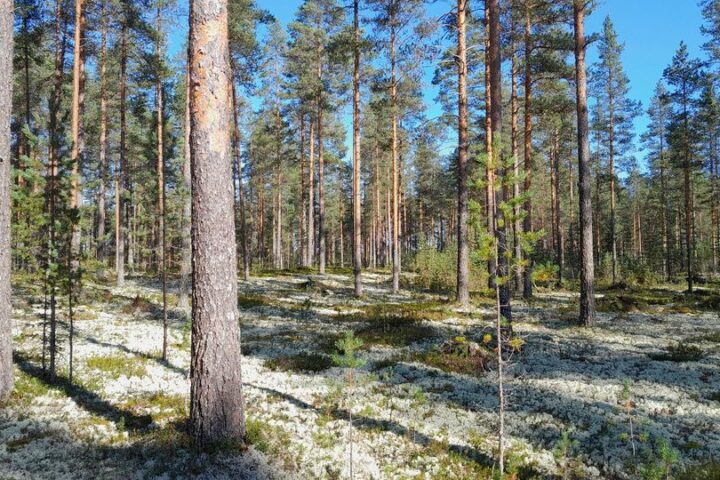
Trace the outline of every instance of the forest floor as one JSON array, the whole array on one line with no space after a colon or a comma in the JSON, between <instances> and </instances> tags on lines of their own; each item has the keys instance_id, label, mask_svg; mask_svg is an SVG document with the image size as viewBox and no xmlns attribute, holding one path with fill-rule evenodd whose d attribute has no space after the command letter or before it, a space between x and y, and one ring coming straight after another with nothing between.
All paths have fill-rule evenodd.
<instances>
[{"instance_id":1,"label":"forest floor","mask_svg":"<svg viewBox=\"0 0 720 480\"><path fill-rule=\"evenodd\" d=\"M60 323L59 377L51 383L42 373L43 294L38 284L17 280L14 299L14 335L17 389L0 410L0 479L153 478L350 478L351 440L353 474L355 479L451 479L490 478L496 469L498 408L497 381L488 334L493 331L493 301L477 297L471 310L458 310L442 296L407 289L393 296L386 274L365 274L366 294L362 301L352 298L352 278L345 274L284 274L263 275L239 284L243 346L243 371L250 447L241 452L227 449L196 455L184 429L189 391L189 324L182 312L171 310L169 361L160 360L162 337L161 295L156 281L142 277L131 278L124 287L87 282L75 316L74 383L67 380L67 324ZM659 478L670 464L678 479L720 479L720 422L720 293L706 286L693 297L682 294L678 285L632 292L610 291L600 295L598 325L592 328L575 327L577 296L565 291L541 291L530 304L514 299L515 351L508 360L506 384L509 467L520 478ZM367 362L355 371L334 366L335 342L349 329L364 342L359 355Z\"/></svg>"}]
</instances>

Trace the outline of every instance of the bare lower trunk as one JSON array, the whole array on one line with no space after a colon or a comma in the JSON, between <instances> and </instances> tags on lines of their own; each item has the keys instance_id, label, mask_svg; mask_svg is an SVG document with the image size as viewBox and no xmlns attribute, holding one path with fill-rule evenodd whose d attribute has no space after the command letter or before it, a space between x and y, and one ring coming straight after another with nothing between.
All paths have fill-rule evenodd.
<instances>
[{"instance_id":1,"label":"bare lower trunk","mask_svg":"<svg viewBox=\"0 0 720 480\"><path fill-rule=\"evenodd\" d=\"M532 116L532 74L531 57L532 53L531 18L531 8L528 4L525 18L524 45L525 50L524 93L524 181L523 190L527 197L524 204L525 216L523 223L523 231L526 235L532 231L532 199L529 194L532 186L533 161L532 136L533 129ZM531 298L533 294L532 272L533 268L532 258L528 256L524 270L523 297L527 299Z\"/></svg>"},{"instance_id":2,"label":"bare lower trunk","mask_svg":"<svg viewBox=\"0 0 720 480\"><path fill-rule=\"evenodd\" d=\"M127 47L128 25L127 12L125 12L121 27L120 66L120 141L119 163L117 167L116 196L117 201L116 230L116 282L118 286L123 286L125 279L125 273L124 269L125 257L125 244L126 238L125 225L126 203L124 192L125 188L126 150L126 96L127 74L127 64L128 58Z\"/></svg>"},{"instance_id":3,"label":"bare lower trunk","mask_svg":"<svg viewBox=\"0 0 720 480\"><path fill-rule=\"evenodd\" d=\"M102 9L101 27L100 66L100 128L99 151L99 173L100 181L97 199L97 225L96 236L97 240L96 253L98 260L105 261L107 253L105 236L106 232L105 226L106 220L106 194L108 177L107 148L107 123L108 119L107 112L106 72L107 46L107 30L106 9L105 2L103 2Z\"/></svg>"},{"instance_id":4,"label":"bare lower trunk","mask_svg":"<svg viewBox=\"0 0 720 480\"><path fill-rule=\"evenodd\" d=\"M400 254L399 233L400 222L399 213L399 196L400 192L399 177L398 144L397 94L396 63L396 20L394 17L390 19L391 29L390 53L391 59L391 105L392 127L392 144L391 148L392 152L392 262L393 266L392 275L392 289L394 293L399 292L400 286L401 260Z\"/></svg>"},{"instance_id":5,"label":"bare lower trunk","mask_svg":"<svg viewBox=\"0 0 720 480\"><path fill-rule=\"evenodd\" d=\"M156 85L157 131L157 199L158 224L157 229L158 248L157 252L158 258L158 271L162 285L163 334L162 351L162 359L167 361L168 335L167 294L167 277L166 236L165 213L166 209L165 184L164 138L164 122L162 78L159 72ZM159 6L156 13L156 26L158 38L156 45L156 52L157 61L160 62L162 52L161 48L162 38L162 13Z\"/></svg>"},{"instance_id":6,"label":"bare lower trunk","mask_svg":"<svg viewBox=\"0 0 720 480\"><path fill-rule=\"evenodd\" d=\"M228 38L227 1L193 0L190 9L190 34L189 47L191 90L190 98L192 173L192 197L193 283L190 416L191 432L199 446L242 441L245 428L241 372L240 334L237 311L237 274L231 162L231 89Z\"/></svg>"},{"instance_id":7,"label":"bare lower trunk","mask_svg":"<svg viewBox=\"0 0 720 480\"><path fill-rule=\"evenodd\" d=\"M180 281L178 307L188 315L190 311L190 278L192 269L191 258L192 253L191 236L191 217L192 213L191 200L191 166L190 143L190 86L189 69L186 73L186 94L184 136L184 155L182 167L182 176L185 189L183 200L181 242Z\"/></svg>"},{"instance_id":8,"label":"bare lower trunk","mask_svg":"<svg viewBox=\"0 0 720 480\"><path fill-rule=\"evenodd\" d=\"M577 130L578 146L580 219L581 239L581 268L580 323L586 326L592 326L595 322L594 273L591 187L591 177L589 147L588 128L587 85L585 64L586 40L584 33L584 25L585 7L584 0L574 0L575 63L578 131Z\"/></svg>"}]
</instances>

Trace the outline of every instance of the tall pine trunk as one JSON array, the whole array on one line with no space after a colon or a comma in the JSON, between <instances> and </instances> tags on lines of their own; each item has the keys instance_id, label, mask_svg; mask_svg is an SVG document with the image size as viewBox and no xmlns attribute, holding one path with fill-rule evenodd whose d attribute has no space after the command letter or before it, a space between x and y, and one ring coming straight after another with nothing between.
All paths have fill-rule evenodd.
<instances>
[{"instance_id":1,"label":"tall pine trunk","mask_svg":"<svg viewBox=\"0 0 720 480\"><path fill-rule=\"evenodd\" d=\"M532 204L532 198L529 194L532 186L533 162L533 153L532 136L533 132L532 109L532 88L533 84L531 59L533 49L531 23L531 6L526 4L524 38L524 153L524 180L523 191L527 195L524 203L525 215L523 222L523 232L528 235L532 230L533 213ZM532 259L529 255L524 268L523 291L523 297L528 300L533 294L533 285L532 280L533 264Z\"/></svg>"},{"instance_id":2,"label":"tall pine trunk","mask_svg":"<svg viewBox=\"0 0 720 480\"><path fill-rule=\"evenodd\" d=\"M397 90L396 53L396 17L395 19L394 8L390 20L391 31L390 48L391 74L391 104L392 142L391 146L392 160L392 291L395 293L399 292L400 286L401 260L400 254L399 233L400 222L399 213L399 194L400 187L399 182L398 135Z\"/></svg>"},{"instance_id":3,"label":"tall pine trunk","mask_svg":"<svg viewBox=\"0 0 720 480\"><path fill-rule=\"evenodd\" d=\"M117 178L116 183L116 268L116 282L119 287L125 284L125 249L126 237L125 220L127 212L125 195L126 179L126 144L127 130L126 115L127 87L128 37L128 12L124 11L121 28L120 55L120 134L119 157L116 174Z\"/></svg>"},{"instance_id":4,"label":"tall pine trunk","mask_svg":"<svg viewBox=\"0 0 720 480\"><path fill-rule=\"evenodd\" d=\"M163 330L162 359L167 361L168 335L167 289L166 229L165 218L166 207L165 184L164 136L163 90L162 85L162 12L159 4L156 11L156 31L157 36L156 47L156 60L158 64L158 69L155 90L156 97L157 145L157 212L158 216L157 237L158 272L160 276L162 288Z\"/></svg>"},{"instance_id":5,"label":"tall pine trunk","mask_svg":"<svg viewBox=\"0 0 720 480\"><path fill-rule=\"evenodd\" d=\"M362 241L361 224L362 220L361 189L360 124L360 42L359 9L359 0L353 0L353 24L354 30L353 59L353 259L354 293L356 297L361 297L363 292L361 275L362 263Z\"/></svg>"},{"instance_id":6,"label":"tall pine trunk","mask_svg":"<svg viewBox=\"0 0 720 480\"><path fill-rule=\"evenodd\" d=\"M585 61L586 51L586 41L584 30L585 4L584 0L574 0L575 70L576 83L578 156L579 172L579 189L581 245L580 323L586 326L592 326L595 321L593 238L591 189L591 177L589 143L587 92L587 82Z\"/></svg>"},{"instance_id":7,"label":"tall pine trunk","mask_svg":"<svg viewBox=\"0 0 720 480\"><path fill-rule=\"evenodd\" d=\"M107 145L107 125L108 121L107 108L107 18L106 20L107 13L106 2L103 0L100 24L100 56L99 60L100 94L99 107L100 111L99 154L99 177L100 181L98 189L97 200L96 257L101 263L105 261L107 252L105 239L106 231L106 196L108 176Z\"/></svg>"},{"instance_id":8,"label":"tall pine trunk","mask_svg":"<svg viewBox=\"0 0 720 480\"><path fill-rule=\"evenodd\" d=\"M191 163L190 140L190 88L189 63L186 72L186 82L185 91L186 95L185 106L184 131L184 152L183 161L181 169L183 182L185 189L182 206L181 249L180 274L180 281L178 305L181 310L189 314L190 310L190 277L192 269L191 257L192 253L191 238L191 218L192 214L191 199Z\"/></svg>"},{"instance_id":9,"label":"tall pine trunk","mask_svg":"<svg viewBox=\"0 0 720 480\"><path fill-rule=\"evenodd\" d=\"M192 0L190 8L189 56L191 88L190 105L191 120L192 196L193 282L190 421L192 434L199 446L242 441L245 429L244 406L242 391L240 337L237 310L237 274L231 158L231 76L229 60L227 0Z\"/></svg>"},{"instance_id":10,"label":"tall pine trunk","mask_svg":"<svg viewBox=\"0 0 720 480\"><path fill-rule=\"evenodd\" d=\"M469 148L468 133L467 62L466 37L466 24L467 0L458 0L456 21L457 31L458 97L458 139L457 182L458 207L457 220L457 261L456 300L463 308L469 304L469 242L468 233L469 211L468 178L468 152Z\"/></svg>"}]
</instances>

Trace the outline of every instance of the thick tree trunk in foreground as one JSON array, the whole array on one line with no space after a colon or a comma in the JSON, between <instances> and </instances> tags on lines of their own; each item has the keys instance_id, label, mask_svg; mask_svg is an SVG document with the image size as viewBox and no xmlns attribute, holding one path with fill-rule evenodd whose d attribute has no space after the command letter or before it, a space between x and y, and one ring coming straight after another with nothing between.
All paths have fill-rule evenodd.
<instances>
[{"instance_id":1,"label":"thick tree trunk in foreground","mask_svg":"<svg viewBox=\"0 0 720 480\"><path fill-rule=\"evenodd\" d=\"M361 275L362 263L362 249L361 224L362 220L361 201L361 183L360 179L361 171L360 142L360 40L359 13L359 0L354 0L353 7L354 42L353 99L353 257L354 291L356 297L361 297L363 292Z\"/></svg>"},{"instance_id":2,"label":"thick tree trunk in foreground","mask_svg":"<svg viewBox=\"0 0 720 480\"><path fill-rule=\"evenodd\" d=\"M190 100L192 172L193 312L191 359L191 384L190 419L192 435L200 447L215 443L241 441L244 434L244 410L242 390L240 336L237 311L237 273L231 159L231 80L229 59L227 0L192 0L190 10L190 31L189 48L191 91Z\"/></svg>"},{"instance_id":3,"label":"thick tree trunk in foreground","mask_svg":"<svg viewBox=\"0 0 720 480\"><path fill-rule=\"evenodd\" d=\"M468 135L467 63L466 46L466 24L467 0L457 0L457 52L458 74L458 147L457 170L458 217L457 232L457 261L456 300L462 306L467 306L470 300L469 295L469 251L468 228L469 215L468 178L468 152L469 148Z\"/></svg>"},{"instance_id":4,"label":"thick tree trunk in foreground","mask_svg":"<svg viewBox=\"0 0 720 480\"><path fill-rule=\"evenodd\" d=\"M591 188L591 176L588 131L587 81L585 64L586 46L586 39L584 33L584 25L585 7L584 0L574 0L575 64L578 130L577 128L578 148L580 220L581 238L581 266L580 323L586 326L592 326L595 321L593 237Z\"/></svg>"},{"instance_id":5,"label":"thick tree trunk in foreground","mask_svg":"<svg viewBox=\"0 0 720 480\"><path fill-rule=\"evenodd\" d=\"M0 247L0 305L0 399L5 398L13 391L12 335L11 310L11 294L10 275L11 271L10 230L10 183L11 179L10 130L12 103L13 36L13 0L0 0Z\"/></svg>"}]
</instances>

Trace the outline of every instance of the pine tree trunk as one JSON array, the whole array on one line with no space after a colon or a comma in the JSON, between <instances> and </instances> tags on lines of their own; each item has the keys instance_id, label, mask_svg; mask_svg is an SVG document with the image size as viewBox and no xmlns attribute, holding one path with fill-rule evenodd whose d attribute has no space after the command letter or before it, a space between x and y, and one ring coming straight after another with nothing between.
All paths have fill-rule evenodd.
<instances>
[{"instance_id":1,"label":"pine tree trunk","mask_svg":"<svg viewBox=\"0 0 720 480\"><path fill-rule=\"evenodd\" d=\"M107 254L105 235L106 235L106 196L108 176L107 149L108 144L107 137L107 125L108 121L107 108L107 87L106 83L107 69L107 13L106 2L103 0L100 25L100 53L99 64L100 86L100 124L99 153L99 174L100 180L97 198L97 225L96 234L97 238L96 255L99 261L104 262Z\"/></svg>"},{"instance_id":2,"label":"pine tree trunk","mask_svg":"<svg viewBox=\"0 0 720 480\"><path fill-rule=\"evenodd\" d=\"M239 111L240 106L238 100L234 80L231 87L232 91L233 125L234 165L234 169L237 174L237 195L238 199L236 207L240 233L240 250L243 272L243 278L246 282L250 276L250 265L249 250L247 240L247 225L245 213L245 201L242 162L242 146L240 134L239 117Z\"/></svg>"},{"instance_id":3,"label":"pine tree trunk","mask_svg":"<svg viewBox=\"0 0 720 480\"><path fill-rule=\"evenodd\" d=\"M190 34L189 47L191 90L190 98L192 173L193 304L190 417L191 433L200 447L221 443L242 441L244 433L244 405L242 391L240 335L237 307L237 272L231 160L231 74L229 61L227 1L193 0L190 11Z\"/></svg>"},{"instance_id":4,"label":"pine tree trunk","mask_svg":"<svg viewBox=\"0 0 720 480\"><path fill-rule=\"evenodd\" d=\"M397 94L396 61L396 20L393 13L390 20L391 30L390 50L391 72L391 105L392 127L392 143L391 147L392 157L392 262L393 266L392 275L392 291L395 293L399 292L400 286L401 260L400 254L399 233L400 222L399 213L399 196L400 192L399 177L398 144Z\"/></svg>"},{"instance_id":5,"label":"pine tree trunk","mask_svg":"<svg viewBox=\"0 0 720 480\"><path fill-rule=\"evenodd\" d=\"M456 21L457 27L458 99L458 143L457 176L458 213L457 222L457 259L456 300L461 306L465 307L469 305L469 242L468 233L469 211L468 178L468 152L469 148L468 133L467 63L466 40L466 22L467 0L458 0Z\"/></svg>"},{"instance_id":6,"label":"pine tree trunk","mask_svg":"<svg viewBox=\"0 0 720 480\"><path fill-rule=\"evenodd\" d=\"M524 179L523 191L527 195L524 203L525 215L523 222L523 232L528 235L532 230L533 211L532 206L532 199L529 194L532 186L533 160L532 135L533 131L532 114L532 70L531 59L533 47L531 33L531 8L528 4L526 8L524 38L524 59L525 63L524 74ZM532 298L533 293L532 273L533 269L532 258L528 256L524 269L523 296L526 299Z\"/></svg>"},{"instance_id":7,"label":"pine tree trunk","mask_svg":"<svg viewBox=\"0 0 720 480\"><path fill-rule=\"evenodd\" d=\"M592 326L595 322L594 271L591 187L591 178L588 129L587 83L585 62L586 48L586 41L584 30L585 5L584 0L574 0L575 64L578 134L579 189L581 244L581 270L580 323L586 326Z\"/></svg>"},{"instance_id":8,"label":"pine tree trunk","mask_svg":"<svg viewBox=\"0 0 720 480\"><path fill-rule=\"evenodd\" d=\"M311 118L309 134L309 158L308 185L307 226L306 230L307 236L308 266L313 266L315 263L315 229L314 222L315 210L314 206L315 202L315 151L314 147L315 135L315 121Z\"/></svg>"},{"instance_id":9,"label":"pine tree trunk","mask_svg":"<svg viewBox=\"0 0 720 480\"><path fill-rule=\"evenodd\" d=\"M494 157L492 119L492 104L493 102L490 81L491 74L490 69L490 42L489 25L490 19L489 6L489 2L485 2L485 36L484 40L485 48L484 90L485 104L485 138L486 160L486 218L488 235L495 235L495 174L493 162ZM488 275L488 288L494 289L497 260L494 255L490 255L487 261Z\"/></svg>"},{"instance_id":10,"label":"pine tree trunk","mask_svg":"<svg viewBox=\"0 0 720 480\"><path fill-rule=\"evenodd\" d=\"M511 47L510 51L511 55L511 152L513 160L513 199L517 202L520 197L519 118L518 78L516 28L516 23L513 11L511 15L510 27ZM522 280L522 264L521 262L523 254L521 246L520 238L522 230L521 209L520 203L514 203L513 208L513 240L514 254L516 265L514 279L514 286L516 291L520 291Z\"/></svg>"},{"instance_id":11,"label":"pine tree trunk","mask_svg":"<svg viewBox=\"0 0 720 480\"><path fill-rule=\"evenodd\" d=\"M186 95L185 106L184 133L184 154L182 166L182 176L185 189L182 206L181 252L180 271L180 280L178 306L184 313L189 314L190 308L191 283L190 279L192 268L191 258L192 254L191 233L192 199L191 201L191 167L190 134L191 127L190 122L190 87L189 64L186 71L186 84L185 91Z\"/></svg>"},{"instance_id":12,"label":"pine tree trunk","mask_svg":"<svg viewBox=\"0 0 720 480\"><path fill-rule=\"evenodd\" d=\"M618 251L616 209L616 189L615 166L615 125L614 102L614 93L612 87L612 74L610 74L608 85L612 88L608 88L609 126L609 170L608 174L610 178L610 222L611 240L612 262L612 282L614 286L617 283L618 271Z\"/></svg>"},{"instance_id":13,"label":"pine tree trunk","mask_svg":"<svg viewBox=\"0 0 720 480\"><path fill-rule=\"evenodd\" d=\"M325 274L326 260L327 260L326 243L325 209L324 152L323 125L323 114L322 101L318 101L318 110L317 114L318 118L317 132L318 142L318 231L318 238L319 272L321 275Z\"/></svg>"},{"instance_id":14,"label":"pine tree trunk","mask_svg":"<svg viewBox=\"0 0 720 480\"><path fill-rule=\"evenodd\" d=\"M10 129L12 109L13 34L13 0L0 0L0 245L4 246L0 250L0 399L6 398L13 390L14 383L12 353L11 287L10 283L11 267L10 235L11 221L10 185L11 181L11 159L10 144L11 140Z\"/></svg>"},{"instance_id":15,"label":"pine tree trunk","mask_svg":"<svg viewBox=\"0 0 720 480\"><path fill-rule=\"evenodd\" d=\"M362 240L361 225L362 221L361 188L360 123L360 49L359 0L353 0L353 25L354 29L353 62L353 259L354 293L356 297L361 297L363 292L361 272L362 268Z\"/></svg>"},{"instance_id":16,"label":"pine tree trunk","mask_svg":"<svg viewBox=\"0 0 720 480\"><path fill-rule=\"evenodd\" d=\"M158 218L157 233L158 244L157 248L158 262L158 271L162 285L163 332L162 359L167 361L168 335L167 294L167 267L166 244L166 226L165 218L166 206L165 183L164 138L164 122L162 76L158 70L156 87L157 129L157 188L158 192L157 205ZM156 45L156 61L160 63L162 56L162 12L159 5L156 12L156 26L158 38Z\"/></svg>"},{"instance_id":17,"label":"pine tree trunk","mask_svg":"<svg viewBox=\"0 0 720 480\"><path fill-rule=\"evenodd\" d=\"M125 172L126 166L126 143L127 131L126 116L127 72L128 53L127 49L128 23L127 12L123 12L123 17L121 29L120 60L120 145L119 158L117 167L116 198L118 202L116 218L116 284L123 287L125 279L125 250L126 236L125 225L126 205L125 190L126 176Z\"/></svg>"}]
</instances>

